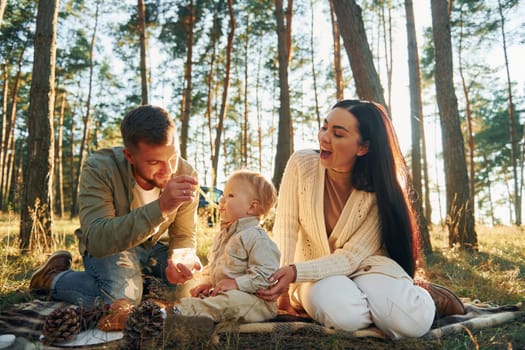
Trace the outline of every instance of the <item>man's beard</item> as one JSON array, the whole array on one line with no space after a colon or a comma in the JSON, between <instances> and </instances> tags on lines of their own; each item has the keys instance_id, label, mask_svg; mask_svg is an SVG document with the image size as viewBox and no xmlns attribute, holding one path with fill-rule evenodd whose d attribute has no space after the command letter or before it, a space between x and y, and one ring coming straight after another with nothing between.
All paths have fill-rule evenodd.
<instances>
[{"instance_id":1,"label":"man's beard","mask_svg":"<svg viewBox=\"0 0 525 350\"><path fill-rule=\"evenodd\" d=\"M140 177L141 180L150 185L157 188L162 189L163 189L171 177L171 176L161 182L157 181L155 177L149 178L147 178L140 172L134 167L133 168L133 172L136 176Z\"/></svg>"},{"instance_id":2,"label":"man's beard","mask_svg":"<svg viewBox=\"0 0 525 350\"><path fill-rule=\"evenodd\" d=\"M170 179L161 180L163 181L157 181L154 176L153 178L148 179L144 178L143 179L149 184L160 189L163 189L166 185L169 180Z\"/></svg>"}]
</instances>

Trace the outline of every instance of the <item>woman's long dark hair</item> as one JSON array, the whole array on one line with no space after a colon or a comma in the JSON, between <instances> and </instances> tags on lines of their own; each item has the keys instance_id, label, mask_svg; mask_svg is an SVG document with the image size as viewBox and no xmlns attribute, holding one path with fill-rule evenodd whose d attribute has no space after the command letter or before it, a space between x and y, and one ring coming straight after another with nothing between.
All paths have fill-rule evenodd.
<instances>
[{"instance_id":1,"label":"woman's long dark hair","mask_svg":"<svg viewBox=\"0 0 525 350\"><path fill-rule=\"evenodd\" d=\"M381 228L382 240L391 258L401 265L408 274L413 277L415 273L417 259L419 255L419 232L410 199L412 192L411 181L407 167L391 122L385 109L377 103L357 100L343 100L336 103L332 108L344 108L358 119L361 142L368 145L368 154L358 157L351 173L351 181L354 188L375 193L377 202Z\"/></svg>"}]
</instances>

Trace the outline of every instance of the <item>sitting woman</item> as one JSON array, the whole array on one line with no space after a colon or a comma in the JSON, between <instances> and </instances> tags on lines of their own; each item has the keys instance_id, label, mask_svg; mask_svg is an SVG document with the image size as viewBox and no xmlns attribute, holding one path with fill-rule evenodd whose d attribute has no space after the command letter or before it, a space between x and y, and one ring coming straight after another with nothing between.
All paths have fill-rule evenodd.
<instances>
[{"instance_id":1,"label":"sitting woman","mask_svg":"<svg viewBox=\"0 0 525 350\"><path fill-rule=\"evenodd\" d=\"M447 313L463 313L462 303L447 289L426 290L413 282L418 260L418 229L409 196L410 183L407 169L390 120L384 108L377 103L354 100L344 100L335 104L318 133L320 151L306 150L295 152L288 161L280 187L273 235L281 251L281 268L273 274L272 279L275 283L270 289L259 290L258 296L266 300L279 300L279 308L291 313L306 312L311 318L328 327L350 331L362 329L374 324L391 338L418 337L429 331L436 313L436 304L448 308ZM440 300L432 300L435 294Z\"/></svg>"}]
</instances>

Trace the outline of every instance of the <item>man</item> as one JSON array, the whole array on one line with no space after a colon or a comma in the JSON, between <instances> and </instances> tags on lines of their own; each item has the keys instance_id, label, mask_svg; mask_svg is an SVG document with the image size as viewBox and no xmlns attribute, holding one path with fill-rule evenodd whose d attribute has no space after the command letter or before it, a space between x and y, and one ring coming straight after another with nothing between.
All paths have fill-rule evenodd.
<instances>
[{"instance_id":1,"label":"man","mask_svg":"<svg viewBox=\"0 0 525 350\"><path fill-rule=\"evenodd\" d=\"M57 251L33 274L30 284L30 291L34 293L45 293L56 299L90 308L98 297L108 304L117 299L125 298L136 304L140 303L143 291L143 274L150 274L167 282L165 270L173 249L188 247L194 248L196 244L196 232L198 197L196 193L198 183L196 172L188 162L180 157L178 139L174 122L166 110L155 106L147 105L136 108L127 114L120 125L124 146L101 150L91 155L83 168L80 180L79 203L81 228L76 231L85 272L70 271L71 255L68 251ZM192 278L192 271L182 264L177 264L177 268L170 278L171 283L183 283ZM195 269L200 269L200 261L195 261Z\"/></svg>"}]
</instances>

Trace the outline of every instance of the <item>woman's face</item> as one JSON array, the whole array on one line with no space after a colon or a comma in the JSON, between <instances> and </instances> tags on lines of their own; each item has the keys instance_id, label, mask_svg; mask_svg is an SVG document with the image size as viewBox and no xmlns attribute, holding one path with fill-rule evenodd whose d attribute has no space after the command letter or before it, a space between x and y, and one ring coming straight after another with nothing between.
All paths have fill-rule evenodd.
<instances>
[{"instance_id":1,"label":"woman's face","mask_svg":"<svg viewBox=\"0 0 525 350\"><path fill-rule=\"evenodd\" d=\"M327 168L340 172L350 172L352 169L357 157L364 155L368 152L368 146L365 144L361 144L361 136L359 132L357 118L352 114L343 108L333 108L327 116L318 134L318 138L320 146L320 156L321 164Z\"/></svg>"}]
</instances>

